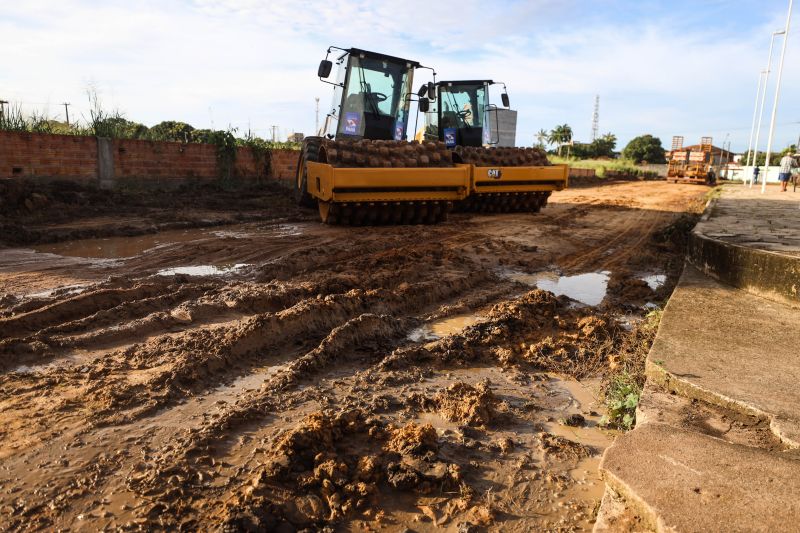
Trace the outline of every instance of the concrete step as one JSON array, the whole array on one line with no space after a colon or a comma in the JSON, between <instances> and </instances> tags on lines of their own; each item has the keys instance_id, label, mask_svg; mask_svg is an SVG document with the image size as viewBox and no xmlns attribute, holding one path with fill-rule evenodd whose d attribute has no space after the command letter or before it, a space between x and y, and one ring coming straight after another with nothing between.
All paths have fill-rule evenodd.
<instances>
[{"instance_id":1,"label":"concrete step","mask_svg":"<svg viewBox=\"0 0 800 533\"><path fill-rule=\"evenodd\" d=\"M639 401L636 429L622 436L607 450L599 469L608 486L594 531L800 531L800 332L800 309L718 283L688 264L664 312L659 331L647 359L648 381Z\"/></svg>"},{"instance_id":2,"label":"concrete step","mask_svg":"<svg viewBox=\"0 0 800 533\"><path fill-rule=\"evenodd\" d=\"M647 359L648 379L682 395L768 419L774 432L791 447L800 447L800 310L719 283L704 275L688 264L664 312L658 334Z\"/></svg>"},{"instance_id":3,"label":"concrete step","mask_svg":"<svg viewBox=\"0 0 800 533\"><path fill-rule=\"evenodd\" d=\"M669 424L649 422L622 436L606 451L600 467L601 473L610 489L618 493L641 519L639 526L643 530L692 532L697 531L740 531L793 532L800 528L800 462L796 457L731 442ZM609 527L598 524L594 531L615 530L613 521ZM617 530L629 530L622 526Z\"/></svg>"}]
</instances>

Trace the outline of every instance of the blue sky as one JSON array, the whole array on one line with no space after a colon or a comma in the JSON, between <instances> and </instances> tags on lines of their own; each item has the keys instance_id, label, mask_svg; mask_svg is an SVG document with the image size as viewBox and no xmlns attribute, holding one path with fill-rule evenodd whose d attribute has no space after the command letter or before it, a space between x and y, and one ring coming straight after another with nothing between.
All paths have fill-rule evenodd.
<instances>
[{"instance_id":1,"label":"blue sky","mask_svg":"<svg viewBox=\"0 0 800 533\"><path fill-rule=\"evenodd\" d=\"M735 151L747 148L758 74L766 65L770 33L784 25L788 1L598 1L542 0L487 2L463 0L456 3L421 1L392 2L343 0L278 2L252 0L54 1L30 0L4 5L0 25L0 98L22 103L23 108L63 117L62 101L72 102L71 116L88 116L87 86L95 87L106 107L119 109L130 119L150 125L166 119L187 121L196 127L249 128L266 138L272 125L278 125L282 136L291 131L313 132L315 97L320 97L322 111L330 106L331 90L314 75L328 45L365 48L420 61L447 78L491 78L507 82L513 108L519 111L517 143L530 144L536 131L564 123L572 125L576 140L589 140L594 94L600 94L600 131L617 134L621 147L631 138L644 132L659 136L666 145L673 135L683 135L689 145L710 134L719 146L729 133ZM795 31L789 37L775 139L779 148L797 140L800 130L800 15L795 7ZM781 41L777 43L761 145L764 149ZM421 70L414 85L426 80Z\"/></svg>"}]
</instances>

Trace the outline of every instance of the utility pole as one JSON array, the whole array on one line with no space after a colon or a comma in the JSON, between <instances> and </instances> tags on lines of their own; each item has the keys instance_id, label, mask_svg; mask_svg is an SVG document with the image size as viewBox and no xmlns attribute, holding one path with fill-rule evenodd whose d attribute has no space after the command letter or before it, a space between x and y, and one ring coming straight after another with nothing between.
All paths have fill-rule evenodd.
<instances>
[{"instance_id":1,"label":"utility pole","mask_svg":"<svg viewBox=\"0 0 800 533\"><path fill-rule=\"evenodd\" d=\"M5 110L4 106L9 103L8 101L0 99L0 122L3 122L5 119Z\"/></svg>"},{"instance_id":2,"label":"utility pole","mask_svg":"<svg viewBox=\"0 0 800 533\"><path fill-rule=\"evenodd\" d=\"M784 61L789 34L792 11L793 4L793 0L789 0L785 29L783 30L784 36L781 54L779 62L773 106L771 115L770 126L767 144L765 167L761 189L762 194L766 192L766 187L769 171L776 116L779 99Z\"/></svg>"},{"instance_id":3,"label":"utility pole","mask_svg":"<svg viewBox=\"0 0 800 533\"><path fill-rule=\"evenodd\" d=\"M593 115L591 140L594 141L597 139L599 131L599 95L596 95L595 99Z\"/></svg>"},{"instance_id":4,"label":"utility pole","mask_svg":"<svg viewBox=\"0 0 800 533\"><path fill-rule=\"evenodd\" d=\"M753 137L755 132L758 109L759 98L761 94L762 81L767 73L767 71L761 71L759 78L753 116L752 121L747 154L747 160L744 166L746 168L750 166L751 160L756 161L752 151L753 149ZM743 185L747 182L746 176L743 176ZM766 85L763 89L766 90ZM750 173L752 176L752 171Z\"/></svg>"},{"instance_id":5,"label":"utility pole","mask_svg":"<svg viewBox=\"0 0 800 533\"><path fill-rule=\"evenodd\" d=\"M273 125L271 126L272 134L272 142L276 142L277 129L278 127L277 125Z\"/></svg>"},{"instance_id":6,"label":"utility pole","mask_svg":"<svg viewBox=\"0 0 800 533\"><path fill-rule=\"evenodd\" d=\"M67 126L69 126L70 125L68 107L72 104L66 102L62 104L65 106L66 120Z\"/></svg>"},{"instance_id":7,"label":"utility pole","mask_svg":"<svg viewBox=\"0 0 800 533\"><path fill-rule=\"evenodd\" d=\"M320 99L319 97L315 97L316 105L316 114L315 127L315 131L318 136L319 133L319 103Z\"/></svg>"}]
</instances>

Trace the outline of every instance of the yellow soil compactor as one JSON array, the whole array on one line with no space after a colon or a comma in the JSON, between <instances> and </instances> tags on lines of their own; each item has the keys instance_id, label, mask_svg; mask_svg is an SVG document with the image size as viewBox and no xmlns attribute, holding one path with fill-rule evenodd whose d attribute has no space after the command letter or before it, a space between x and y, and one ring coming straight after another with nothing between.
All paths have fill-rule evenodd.
<instances>
[{"instance_id":1,"label":"yellow soil compactor","mask_svg":"<svg viewBox=\"0 0 800 533\"><path fill-rule=\"evenodd\" d=\"M424 138L438 140L454 151L453 158L455 163L471 164L470 195L458 205L464 210L492 212L529 211L537 212L545 205L552 191L564 189L568 184L568 165L550 165L543 150L536 148L516 148L512 146L500 146L500 116L498 107L490 102L490 87L501 83L490 80L460 80L456 81L442 81L420 89L420 110L425 112ZM509 108L509 98L504 84L501 99L504 107Z\"/></svg>"},{"instance_id":2,"label":"yellow soil compactor","mask_svg":"<svg viewBox=\"0 0 800 533\"><path fill-rule=\"evenodd\" d=\"M418 62L359 49L330 47L318 70L319 79L334 86L333 104L319 135L305 138L300 156L295 183L296 199L301 206L318 207L322 222L330 224L405 224L434 223L444 220L455 205L467 206L463 202L475 193L495 200L486 202L510 210L511 206L537 211L545 203L548 192L566 186L566 166L558 179L545 180L541 170L534 176L522 170L532 168L553 170L557 167L546 167L543 155L530 149L510 153L468 145L455 152L457 145L448 146L444 139L434 138L421 141L407 142L410 103L414 97L419 98L419 111L429 111L430 99L435 99L436 84L427 82L415 95L412 90L414 70L423 67ZM525 201L505 199L509 194L527 194ZM335 62L338 68L336 81L328 81ZM536 163L536 168L522 165ZM334 61L328 59L335 50Z\"/></svg>"}]
</instances>

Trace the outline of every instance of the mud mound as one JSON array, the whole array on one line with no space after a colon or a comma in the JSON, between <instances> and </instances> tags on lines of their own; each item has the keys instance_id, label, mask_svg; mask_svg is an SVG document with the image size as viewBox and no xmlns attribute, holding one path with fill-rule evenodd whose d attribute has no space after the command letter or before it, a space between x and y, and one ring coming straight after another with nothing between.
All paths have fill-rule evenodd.
<instances>
[{"instance_id":1,"label":"mud mound","mask_svg":"<svg viewBox=\"0 0 800 533\"><path fill-rule=\"evenodd\" d=\"M435 429L429 424L419 425L412 422L407 425L397 429L392 429L389 440L386 445L386 449L404 455L424 456L430 453L436 453L439 448L437 435Z\"/></svg>"},{"instance_id":2,"label":"mud mound","mask_svg":"<svg viewBox=\"0 0 800 533\"><path fill-rule=\"evenodd\" d=\"M551 293L537 289L515 299L498 304L491 308L485 319L460 333L426 345L399 350L382 362L383 371L412 364L419 364L432 360L445 364L469 364L480 359L499 362L502 366L531 365L537 369L558 372L579 378L602 368L606 364L607 356L616 349L621 341L620 329L615 320L607 316L596 315L597 311L589 308L573 308L565 297L557 298Z\"/></svg>"},{"instance_id":3,"label":"mud mound","mask_svg":"<svg viewBox=\"0 0 800 533\"><path fill-rule=\"evenodd\" d=\"M497 408L500 403L489 387L489 383L483 382L473 386L459 380L441 391L431 400L416 401L421 407L438 412L448 420L463 425L478 427L485 427L491 424L498 416Z\"/></svg>"},{"instance_id":4,"label":"mud mound","mask_svg":"<svg viewBox=\"0 0 800 533\"><path fill-rule=\"evenodd\" d=\"M223 187L219 183L189 184L164 191L155 189L102 190L94 186L64 180L42 183L26 179L0 180L0 243L11 245L26 245L87 238L142 235L162 230L212 226L246 220L262 220L283 217L302 219L307 216L298 211L286 190L275 182L265 182L244 187ZM86 223L93 217L100 219L97 223ZM191 206L191 211L183 206Z\"/></svg>"},{"instance_id":5,"label":"mud mound","mask_svg":"<svg viewBox=\"0 0 800 533\"><path fill-rule=\"evenodd\" d=\"M46 210L74 207L103 206L113 201L113 193L83 186L74 182L64 181L55 181L48 184L41 184L30 180L8 179L0 181L0 216L9 217L21 215L28 215Z\"/></svg>"},{"instance_id":6,"label":"mud mound","mask_svg":"<svg viewBox=\"0 0 800 533\"><path fill-rule=\"evenodd\" d=\"M559 460L576 459L586 458L592 454L592 448L570 440L564 437L548 433L540 433L540 448L546 456L555 458Z\"/></svg>"},{"instance_id":7,"label":"mud mound","mask_svg":"<svg viewBox=\"0 0 800 533\"><path fill-rule=\"evenodd\" d=\"M423 494L435 491L458 489L461 479L458 466L438 459L439 446L435 430L429 425L423 426L411 424L398 428L386 425L374 418L368 419L357 409L334 415L319 413L310 414L300 425L278 440L262 470L241 491L235 502L226 507L222 522L228 525L244 524L261 528L271 528L283 523L298 527L320 526L358 515L376 515L381 493L387 490L412 491Z\"/></svg>"}]
</instances>

